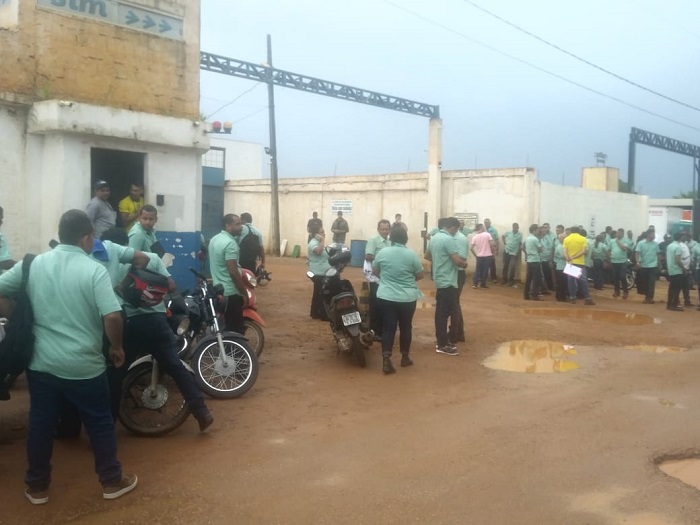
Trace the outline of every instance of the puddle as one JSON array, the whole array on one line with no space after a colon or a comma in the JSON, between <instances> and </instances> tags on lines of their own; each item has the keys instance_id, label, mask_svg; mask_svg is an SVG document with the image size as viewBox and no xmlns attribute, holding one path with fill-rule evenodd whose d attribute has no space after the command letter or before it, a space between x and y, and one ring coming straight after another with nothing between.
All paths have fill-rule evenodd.
<instances>
[{"instance_id":1,"label":"puddle","mask_svg":"<svg viewBox=\"0 0 700 525\"><path fill-rule=\"evenodd\" d=\"M659 465L660 470L669 476L677 479L697 489L700 489L700 458L692 458L688 459L665 461Z\"/></svg>"},{"instance_id":2,"label":"puddle","mask_svg":"<svg viewBox=\"0 0 700 525\"><path fill-rule=\"evenodd\" d=\"M616 324L627 325L638 325L653 324L655 321L653 317L646 315L616 311L602 310L588 307L584 308L526 308L521 311L527 315L538 316L552 318L566 318L587 320L600 321Z\"/></svg>"},{"instance_id":3,"label":"puddle","mask_svg":"<svg viewBox=\"0 0 700 525\"><path fill-rule=\"evenodd\" d=\"M482 365L488 368L515 372L534 373L546 373L565 372L577 369L579 364L567 358L576 354L576 350L572 346L553 341L525 340L517 340L504 343L500 345L494 354L483 361Z\"/></svg>"},{"instance_id":4,"label":"puddle","mask_svg":"<svg viewBox=\"0 0 700 525\"><path fill-rule=\"evenodd\" d=\"M641 345L630 345L623 348L630 350L634 350L652 353L673 353L684 352L688 349L682 347L668 346Z\"/></svg>"}]
</instances>

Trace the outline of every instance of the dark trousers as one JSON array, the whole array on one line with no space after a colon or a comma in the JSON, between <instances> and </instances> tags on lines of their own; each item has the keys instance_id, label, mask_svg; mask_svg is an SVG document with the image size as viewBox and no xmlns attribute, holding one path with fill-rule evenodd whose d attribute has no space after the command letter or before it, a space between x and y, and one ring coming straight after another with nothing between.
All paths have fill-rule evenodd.
<instances>
[{"instance_id":1,"label":"dark trousers","mask_svg":"<svg viewBox=\"0 0 700 525\"><path fill-rule=\"evenodd\" d=\"M590 295L587 276L588 268L584 265L573 265L583 270L579 279L567 275L568 293L570 300L575 300L580 290L585 300L586 299L590 299Z\"/></svg>"},{"instance_id":2,"label":"dark trousers","mask_svg":"<svg viewBox=\"0 0 700 525\"><path fill-rule=\"evenodd\" d=\"M255 274L257 267L257 257L256 259L248 260L240 260L240 267L243 268L247 269Z\"/></svg>"},{"instance_id":3,"label":"dark trousers","mask_svg":"<svg viewBox=\"0 0 700 525\"><path fill-rule=\"evenodd\" d=\"M548 261L544 261L541 263L544 280L545 284L546 282L547 289L551 291L555 289L552 272L552 263Z\"/></svg>"},{"instance_id":4,"label":"dark trousers","mask_svg":"<svg viewBox=\"0 0 700 525\"><path fill-rule=\"evenodd\" d=\"M604 261L601 259L593 259L592 277L593 279L594 288L598 290L602 289L604 285Z\"/></svg>"},{"instance_id":5,"label":"dark trousers","mask_svg":"<svg viewBox=\"0 0 700 525\"><path fill-rule=\"evenodd\" d=\"M457 309L454 317L451 317L448 335L449 342L465 341L465 334L463 314L462 315L460 299L462 291L466 282L466 272L463 270L459 270L458 274Z\"/></svg>"},{"instance_id":6,"label":"dark trousers","mask_svg":"<svg viewBox=\"0 0 700 525\"><path fill-rule=\"evenodd\" d=\"M477 257L476 267L475 272L473 278L473 285L475 286L481 282L481 286L486 286L486 282L488 278L488 274L490 266L494 260L494 256L488 256L486 257Z\"/></svg>"},{"instance_id":7,"label":"dark trousers","mask_svg":"<svg viewBox=\"0 0 700 525\"><path fill-rule=\"evenodd\" d=\"M614 294L619 295L621 289L626 296L628 292L628 289L626 275L627 262L623 263L612 263L612 274L614 289Z\"/></svg>"},{"instance_id":8,"label":"dark trousers","mask_svg":"<svg viewBox=\"0 0 700 525\"><path fill-rule=\"evenodd\" d=\"M241 334L245 334L245 328L243 314L243 297L239 295L226 296L226 304L224 314L224 322L225 324L224 329L228 331L233 331Z\"/></svg>"},{"instance_id":9,"label":"dark trousers","mask_svg":"<svg viewBox=\"0 0 700 525\"><path fill-rule=\"evenodd\" d=\"M150 354L155 358L162 370L172 377L176 383L186 402L196 417L200 417L208 412L203 396L193 376L185 367L177 354L178 350L177 340L167 321L166 315L162 313L155 313L128 317L124 326L124 345L126 356L125 370L139 356Z\"/></svg>"},{"instance_id":10,"label":"dark trousers","mask_svg":"<svg viewBox=\"0 0 700 525\"><path fill-rule=\"evenodd\" d=\"M690 297L690 292L692 285L692 273L688 273L684 275L682 287L682 291L684 299L684 306L690 306L692 305Z\"/></svg>"},{"instance_id":11,"label":"dark trousers","mask_svg":"<svg viewBox=\"0 0 700 525\"><path fill-rule=\"evenodd\" d=\"M459 314L458 289L451 287L446 288L441 288L437 289L436 294L435 323L435 330L436 340L439 347L444 347L449 343L448 336L447 326L449 318L456 319Z\"/></svg>"},{"instance_id":12,"label":"dark trousers","mask_svg":"<svg viewBox=\"0 0 700 525\"><path fill-rule=\"evenodd\" d=\"M652 268L639 268L639 290L645 295L645 299L649 301L654 299L656 281L657 281L658 270L657 266Z\"/></svg>"},{"instance_id":13,"label":"dark trousers","mask_svg":"<svg viewBox=\"0 0 700 525\"><path fill-rule=\"evenodd\" d=\"M524 288L524 299L528 300L532 297L535 297L541 293L543 288L543 281L542 266L540 262L527 262L527 271L526 280Z\"/></svg>"},{"instance_id":14,"label":"dark trousers","mask_svg":"<svg viewBox=\"0 0 700 525\"><path fill-rule=\"evenodd\" d=\"M517 260L520 255L512 255L504 252L503 257L503 282L511 284L514 282L515 273L517 264Z\"/></svg>"},{"instance_id":15,"label":"dark trousers","mask_svg":"<svg viewBox=\"0 0 700 525\"><path fill-rule=\"evenodd\" d=\"M313 290L310 311L310 316L314 319L319 319L325 321L329 320L325 309L322 292L322 287L324 279L324 276L320 275L315 275L312 279L313 283Z\"/></svg>"},{"instance_id":16,"label":"dark trousers","mask_svg":"<svg viewBox=\"0 0 700 525\"><path fill-rule=\"evenodd\" d=\"M679 306L679 301L680 295L685 277L683 274L677 275L669 276L669 286L667 300L667 307L675 307Z\"/></svg>"},{"instance_id":17,"label":"dark trousers","mask_svg":"<svg viewBox=\"0 0 700 525\"><path fill-rule=\"evenodd\" d=\"M378 303L377 294L379 283L371 282L369 283L370 291L369 301L370 327L376 336L381 336L383 328L383 309L379 307Z\"/></svg>"},{"instance_id":18,"label":"dark trousers","mask_svg":"<svg viewBox=\"0 0 700 525\"><path fill-rule=\"evenodd\" d=\"M55 428L60 415L61 400L65 399L76 406L88 434L95 461L95 470L102 485L120 482L122 474L121 465L116 456L117 447L114 423L110 409L110 395L106 373L88 380L73 380L63 379L47 373L28 370L27 374L30 399L29 425L27 439L27 449L28 467L25 477L25 483L34 491L48 490L51 479L51 461Z\"/></svg>"},{"instance_id":19,"label":"dark trousers","mask_svg":"<svg viewBox=\"0 0 700 525\"><path fill-rule=\"evenodd\" d=\"M408 302L395 302L382 299L377 299L378 307L382 313L383 324L382 331L382 355L385 357L391 357L397 328L397 325L400 331L400 350L403 355L408 355L412 339L412 321L416 308L416 301Z\"/></svg>"},{"instance_id":20,"label":"dark trousers","mask_svg":"<svg viewBox=\"0 0 700 525\"><path fill-rule=\"evenodd\" d=\"M489 262L489 267L491 279L492 281L496 282L498 281L496 264L495 261L495 256L491 256Z\"/></svg>"},{"instance_id":21,"label":"dark trousers","mask_svg":"<svg viewBox=\"0 0 700 525\"><path fill-rule=\"evenodd\" d=\"M556 270L556 300L562 302L567 300L567 286L568 288L567 278L566 274L564 274L563 270Z\"/></svg>"}]
</instances>

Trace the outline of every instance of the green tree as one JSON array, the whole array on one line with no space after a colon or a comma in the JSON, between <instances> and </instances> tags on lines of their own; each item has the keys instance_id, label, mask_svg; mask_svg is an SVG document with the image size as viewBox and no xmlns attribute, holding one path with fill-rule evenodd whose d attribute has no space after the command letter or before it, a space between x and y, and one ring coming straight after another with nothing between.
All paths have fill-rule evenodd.
<instances>
[{"instance_id":1,"label":"green tree","mask_svg":"<svg viewBox=\"0 0 700 525\"><path fill-rule=\"evenodd\" d=\"M672 198L681 199L693 199L698 198L698 197L700 193L699 191L684 191L679 194L680 195L676 195Z\"/></svg>"}]
</instances>

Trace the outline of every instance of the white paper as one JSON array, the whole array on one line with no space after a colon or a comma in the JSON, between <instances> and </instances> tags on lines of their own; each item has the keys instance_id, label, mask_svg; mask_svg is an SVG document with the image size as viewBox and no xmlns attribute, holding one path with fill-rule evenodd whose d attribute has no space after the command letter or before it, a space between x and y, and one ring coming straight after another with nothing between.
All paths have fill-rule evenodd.
<instances>
[{"instance_id":1,"label":"white paper","mask_svg":"<svg viewBox=\"0 0 700 525\"><path fill-rule=\"evenodd\" d=\"M577 279L581 277L582 273L582 269L576 266L567 263L563 272L565 274L573 277Z\"/></svg>"},{"instance_id":2,"label":"white paper","mask_svg":"<svg viewBox=\"0 0 700 525\"><path fill-rule=\"evenodd\" d=\"M375 275L372 272L372 263L369 261L364 260L364 264L363 271L365 278L368 282L374 283L379 282L379 278Z\"/></svg>"}]
</instances>

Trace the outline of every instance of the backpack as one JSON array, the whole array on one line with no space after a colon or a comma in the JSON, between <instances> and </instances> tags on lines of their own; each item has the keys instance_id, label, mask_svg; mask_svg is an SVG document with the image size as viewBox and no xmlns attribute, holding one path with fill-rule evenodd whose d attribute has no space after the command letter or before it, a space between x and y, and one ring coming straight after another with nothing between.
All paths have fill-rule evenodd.
<instances>
[{"instance_id":1,"label":"backpack","mask_svg":"<svg viewBox=\"0 0 700 525\"><path fill-rule=\"evenodd\" d=\"M142 307L152 307L160 304L163 300L165 295L169 290L169 285L168 278L153 271L132 266L122 283L122 298L131 305L137 308Z\"/></svg>"},{"instance_id":2,"label":"backpack","mask_svg":"<svg viewBox=\"0 0 700 525\"><path fill-rule=\"evenodd\" d=\"M6 329L5 337L0 341L0 400L10 400L6 379L15 377L22 373L28 366L32 359L35 339L33 331L34 316L30 300L26 290L30 266L35 256L31 254L26 254L22 262L22 278L21 285L15 300L15 306Z\"/></svg>"},{"instance_id":3,"label":"backpack","mask_svg":"<svg viewBox=\"0 0 700 525\"><path fill-rule=\"evenodd\" d=\"M239 259L241 266L247 266L246 263L255 263L259 253L259 243L258 238L252 230L251 228L246 226L248 232L241 239L239 243L240 252Z\"/></svg>"}]
</instances>

